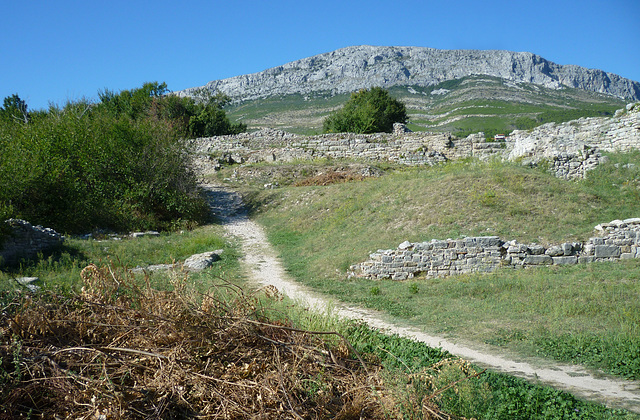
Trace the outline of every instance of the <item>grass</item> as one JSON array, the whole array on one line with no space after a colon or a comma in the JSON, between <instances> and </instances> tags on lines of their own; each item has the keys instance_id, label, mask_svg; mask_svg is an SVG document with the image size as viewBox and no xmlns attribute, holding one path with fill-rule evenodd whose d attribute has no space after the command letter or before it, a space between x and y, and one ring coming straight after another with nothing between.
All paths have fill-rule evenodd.
<instances>
[{"instance_id":1,"label":"grass","mask_svg":"<svg viewBox=\"0 0 640 420\"><path fill-rule=\"evenodd\" d=\"M637 344L640 340L637 315L640 311L640 265L638 261L499 272L492 274L406 282L376 281L347 279L346 272L350 265L367 259L370 252L395 247L404 240L419 241L481 235L494 235L523 242L552 243L583 240L594 235L593 228L597 223L638 216L640 212L640 153L610 155L609 163L592 172L587 180L572 182L561 181L540 170L521 167L513 164L465 162L430 168L417 168L392 171L382 177L361 182L317 187L286 188L255 193L254 199L262 204L254 216L267 228L270 239L279 251L289 272L298 280L327 294L383 311L435 333L450 335L499 346L525 355L540 355L587 365L630 378L640 378L640 361Z\"/></svg>"},{"instance_id":2,"label":"grass","mask_svg":"<svg viewBox=\"0 0 640 420\"><path fill-rule=\"evenodd\" d=\"M334 331L346 337L357 352L370 362L385 367L384 379L395 397L396 406L405 419L422 418L422 406L435 390L482 371L478 368L454 358L445 351L430 347L422 343L393 335L384 334L363 324L334 317L331 307L323 313L311 312L293 304L287 298L270 303L268 312L272 320L286 320L297 327L313 331ZM522 379L500 373L484 372L478 376L465 380L448 391L443 391L437 399L438 406L446 412L459 416L482 419L537 419L584 418L595 419L624 418L635 419L640 417L624 410L608 409L600 405L580 400L567 393L545 386L529 383ZM416 290L411 284L395 283L401 285L407 294L422 294L422 288ZM371 295L388 292L382 283L378 283Z\"/></svg>"},{"instance_id":3,"label":"grass","mask_svg":"<svg viewBox=\"0 0 640 420\"><path fill-rule=\"evenodd\" d=\"M78 291L81 286L80 272L89 264L99 264L111 261L119 267L133 268L139 266L144 267L156 264L168 264L181 261L194 254L222 249L221 260L207 272L207 276L227 276L231 279L239 279L238 251L234 246L222 238L222 227L214 225L210 225L193 230L171 233L164 233L157 237L147 236L138 238L108 239L92 239L68 238L62 248L48 255L43 255L34 262L26 262L14 267L4 267L0 274L0 290L10 290L16 287L11 278L20 276L36 277L40 279L39 285L45 288L53 287L69 291ZM160 283L167 281L167 273L158 272L151 275ZM194 273L193 278L198 283L202 283L202 274Z\"/></svg>"},{"instance_id":4,"label":"grass","mask_svg":"<svg viewBox=\"0 0 640 420\"><path fill-rule=\"evenodd\" d=\"M422 418L425 399L438 390L443 389L432 402L452 414L481 418L589 418L604 419L614 417L634 419L638 417L621 410L611 410L597 404L581 401L566 393L547 387L529 384L522 380L499 374L483 373L478 377L463 381L448 390L443 390L447 385L481 370L462 361L451 360L447 353L407 339L382 334L363 325L336 319L329 310L324 314L316 314L294 305L285 298L255 300L252 296L249 303L256 306L274 322L314 331L336 331L345 336L357 351L370 362L384 367L385 383L395 402L394 410L407 419ZM156 237L116 240L86 240L70 238L65 248L50 256L45 256L35 263L26 263L10 272L0 273L0 284L4 290L12 290L11 276L19 275L40 276L44 288L77 291L80 285L80 271L88 264L115 261L117 266L132 267L142 265L165 263L183 259L192 254L220 248L224 249L222 260L216 267L205 272L189 274L188 288L200 293L207 292L220 278L242 284L243 278L238 262L238 250L222 238L222 227L213 225L181 233L169 233ZM394 300L390 286L398 286L398 295L404 295L414 300L423 299L430 287L421 282L404 283L355 281L351 283L334 282L333 285L347 285L349 292L383 304L386 299ZM155 273L150 276L154 286L170 291L175 285L165 274ZM309 391L323 390L328 386L329 380L321 374L309 380ZM11 365L4 372L6 378L0 375L0 380L7 386L20 376ZM402 301L394 308L399 313L403 313L406 304ZM338 264L345 268L350 261L343 259ZM290 238L293 244L302 245L300 239ZM399 173L400 178L410 178L409 174ZM338 340L333 336L332 345L339 345ZM220 301L228 300L221 294Z\"/></svg>"},{"instance_id":5,"label":"grass","mask_svg":"<svg viewBox=\"0 0 640 420\"><path fill-rule=\"evenodd\" d=\"M290 272L302 282L333 296L385 311L395 317L432 331L482 342L522 354L536 354L586 364L630 377L636 377L638 332L640 264L636 261L516 271L442 279L400 282L347 279L344 275L350 264L364 260L373 249L394 247L405 239L416 240L475 234L500 234L526 241L553 241L589 236L594 223L638 215L638 166L638 155L612 155L610 164L601 168L592 179L574 183L559 181L542 172L512 165L470 162L430 168L399 169L385 168L387 175L366 181L319 187L288 187L251 193L255 216L268 227L270 237L281 253ZM221 226L212 225L181 233L122 240L93 240L69 239L67 246L57 253L0 274L0 286L4 291L15 288L9 278L19 275L39 276L45 288L79 289L79 272L88 264L111 260L124 267L180 261L192 254L222 248L222 260L215 268L189 276L190 287L203 292L219 277L242 284L237 248L223 239ZM451 355L411 340L385 335L360 324L336 320L331 314L313 314L284 300L256 303L272 320L315 331L337 331L346 337L358 352L385 369L385 382L397 398L396 408L407 418L420 418L424 398L446 385L480 371L460 361L445 361ZM639 416L579 400L566 393L501 374L485 373L441 393L435 401L441 408L456 415L480 418L635 418ZM154 273L151 278L160 289L173 287L165 274ZM326 386L321 375L310 379L309 389L318 390ZM12 379L16 372L4 371ZM263 164L261 170L272 170Z\"/></svg>"}]
</instances>

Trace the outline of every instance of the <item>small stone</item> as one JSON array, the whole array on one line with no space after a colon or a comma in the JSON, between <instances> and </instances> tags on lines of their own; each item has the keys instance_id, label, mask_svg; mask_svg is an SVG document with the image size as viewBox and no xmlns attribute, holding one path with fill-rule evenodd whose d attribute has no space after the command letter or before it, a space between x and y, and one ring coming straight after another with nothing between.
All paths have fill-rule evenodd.
<instances>
[{"instance_id":1,"label":"small stone","mask_svg":"<svg viewBox=\"0 0 640 420\"><path fill-rule=\"evenodd\" d=\"M15 279L17 283L26 288L31 292L34 293L40 291L41 287L34 284L34 283L39 281L40 279L37 277L20 277Z\"/></svg>"},{"instance_id":2,"label":"small stone","mask_svg":"<svg viewBox=\"0 0 640 420\"><path fill-rule=\"evenodd\" d=\"M185 260L183 266L193 271L199 271L207 268L211 266L215 262L220 260L220 255L224 250L217 250L215 251L207 252L193 255Z\"/></svg>"},{"instance_id":3,"label":"small stone","mask_svg":"<svg viewBox=\"0 0 640 420\"><path fill-rule=\"evenodd\" d=\"M560 246L551 246L546 250L545 254L551 257L555 257L564 255L564 251L562 247Z\"/></svg>"}]
</instances>

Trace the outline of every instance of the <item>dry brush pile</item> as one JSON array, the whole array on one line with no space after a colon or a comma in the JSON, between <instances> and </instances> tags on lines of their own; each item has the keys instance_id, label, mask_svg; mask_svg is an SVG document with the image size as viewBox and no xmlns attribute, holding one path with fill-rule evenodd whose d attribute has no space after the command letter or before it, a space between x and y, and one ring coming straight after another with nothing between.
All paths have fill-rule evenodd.
<instances>
[{"instance_id":1,"label":"dry brush pile","mask_svg":"<svg viewBox=\"0 0 640 420\"><path fill-rule=\"evenodd\" d=\"M182 273L173 278L173 291L158 291L151 287L148 278L136 280L128 270L105 266L90 265L82 271L84 287L78 295L43 293L37 295L15 294L2 300L0 327L0 419L23 417L95 419L170 418L254 419L393 418L398 417L391 391L385 390L379 367L365 361L339 333L313 332L293 328L286 322L274 322L265 318L260 300L229 284L222 285L226 292L197 296L186 287L187 275ZM449 418L429 402L422 406L425 418Z\"/></svg>"}]
</instances>

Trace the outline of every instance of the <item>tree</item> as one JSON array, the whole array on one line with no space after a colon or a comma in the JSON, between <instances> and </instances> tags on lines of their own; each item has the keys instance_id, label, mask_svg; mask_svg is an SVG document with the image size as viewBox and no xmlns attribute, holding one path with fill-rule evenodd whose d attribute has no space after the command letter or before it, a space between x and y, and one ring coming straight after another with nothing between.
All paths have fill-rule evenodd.
<instances>
[{"instance_id":1,"label":"tree","mask_svg":"<svg viewBox=\"0 0 640 420\"><path fill-rule=\"evenodd\" d=\"M126 115L133 119L143 118L147 116L147 112L151 105L154 99L163 97L168 91L166 82L160 83L155 81L144 83L142 87L131 90L126 90L116 93L108 89L98 92L101 107L111 113L115 116Z\"/></svg>"},{"instance_id":2,"label":"tree","mask_svg":"<svg viewBox=\"0 0 640 420\"><path fill-rule=\"evenodd\" d=\"M403 103L391 97L388 91L379 87L375 87L369 90L365 89L352 93L349 100L343 107L326 118L323 123L323 132L350 132L359 133L392 132L394 122L406 123L407 119L406 107Z\"/></svg>"},{"instance_id":3,"label":"tree","mask_svg":"<svg viewBox=\"0 0 640 420\"><path fill-rule=\"evenodd\" d=\"M135 120L150 118L164 121L181 135L193 138L240 133L246 130L246 125L241 123L235 124L231 123L223 109L231 100L228 96L220 92L214 93L205 89L200 89L191 97L182 97L168 93L167 83L147 82L140 88L129 90L125 90L119 93L108 90L99 92L100 103L99 108L113 115L118 117L123 115Z\"/></svg>"},{"instance_id":4,"label":"tree","mask_svg":"<svg viewBox=\"0 0 640 420\"><path fill-rule=\"evenodd\" d=\"M214 93L207 89L202 88L197 90L191 99L195 105L195 111L189 120L189 135L192 137L205 137L232 134L237 134L246 131L246 125L241 123L234 124L230 122L223 107L230 103L231 99L225 94L221 92Z\"/></svg>"},{"instance_id":5,"label":"tree","mask_svg":"<svg viewBox=\"0 0 640 420\"><path fill-rule=\"evenodd\" d=\"M6 120L13 120L22 122L26 123L29 121L26 102L20 98L16 93L12 95L4 98L3 105L0 109L0 117Z\"/></svg>"}]
</instances>

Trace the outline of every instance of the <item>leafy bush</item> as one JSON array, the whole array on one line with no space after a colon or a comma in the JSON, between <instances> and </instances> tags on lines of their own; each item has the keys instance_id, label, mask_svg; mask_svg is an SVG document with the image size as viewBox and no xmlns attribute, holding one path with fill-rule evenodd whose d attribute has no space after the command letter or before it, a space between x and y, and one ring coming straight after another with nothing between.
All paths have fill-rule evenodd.
<instances>
[{"instance_id":1,"label":"leafy bush","mask_svg":"<svg viewBox=\"0 0 640 420\"><path fill-rule=\"evenodd\" d=\"M349 101L340 109L325 119L323 123L324 132L349 132L360 133L391 132L395 122L406 123L407 119L406 107L403 103L391 97L388 91L379 87L375 87L370 90L364 89L351 94Z\"/></svg>"},{"instance_id":2,"label":"leafy bush","mask_svg":"<svg viewBox=\"0 0 640 420\"><path fill-rule=\"evenodd\" d=\"M130 90L124 90L117 94L109 90L105 90L99 93L100 102L97 106L115 118L124 116L137 120L148 118L167 122L179 135L190 138L221 135L234 134L246 131L246 125L240 123L234 124L230 122L223 108L229 101L228 96L220 93L214 95L210 92L205 90L197 91L195 97L180 97L168 93L166 83L146 82L141 88Z\"/></svg>"},{"instance_id":3,"label":"leafy bush","mask_svg":"<svg viewBox=\"0 0 640 420\"><path fill-rule=\"evenodd\" d=\"M26 122L15 119L4 120L0 126L0 206L5 216L18 217L65 232L84 232L98 228L120 230L168 228L177 217L187 221L201 221L207 215L207 205L198 194L195 175L190 167L186 141L180 136L180 130L173 119L153 117L148 111L163 89L158 83L146 85L143 89L119 94L102 93L103 102L96 105L84 100L68 103L62 107L52 107Z\"/></svg>"}]
</instances>

